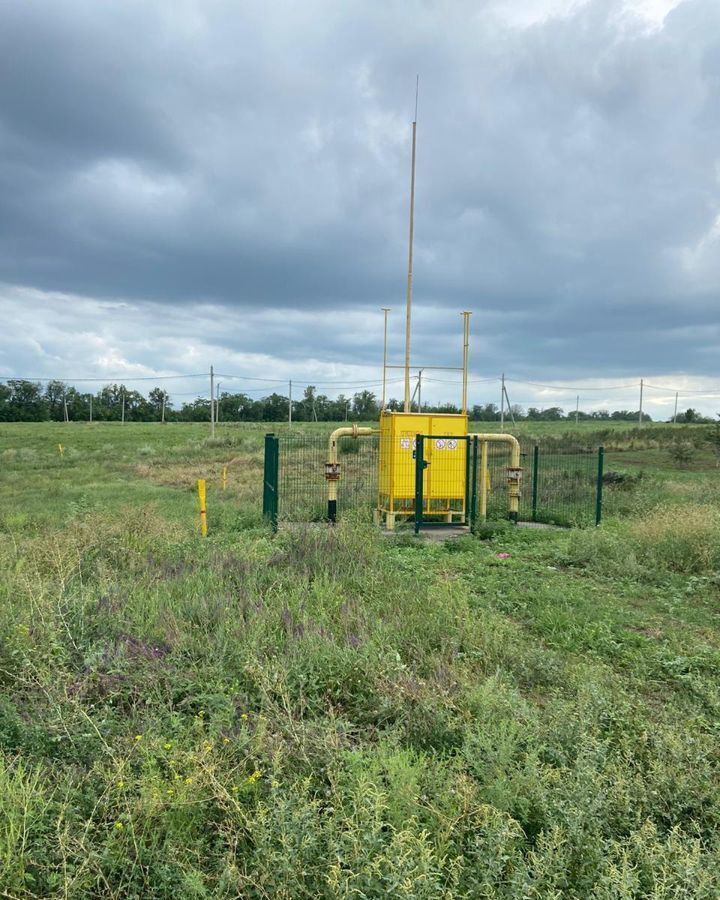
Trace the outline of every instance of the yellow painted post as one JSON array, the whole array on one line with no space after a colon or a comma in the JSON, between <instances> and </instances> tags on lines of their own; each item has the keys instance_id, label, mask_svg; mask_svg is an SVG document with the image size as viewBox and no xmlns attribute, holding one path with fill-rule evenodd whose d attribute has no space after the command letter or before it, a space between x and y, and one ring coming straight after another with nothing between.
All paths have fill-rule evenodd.
<instances>
[{"instance_id":1,"label":"yellow painted post","mask_svg":"<svg viewBox=\"0 0 720 900\"><path fill-rule=\"evenodd\" d=\"M226 490L227 484L227 466L224 466L222 470L222 491Z\"/></svg>"},{"instance_id":2,"label":"yellow painted post","mask_svg":"<svg viewBox=\"0 0 720 900\"><path fill-rule=\"evenodd\" d=\"M61 458L64 458L64 446L60 443L57 444L58 448Z\"/></svg>"},{"instance_id":3,"label":"yellow painted post","mask_svg":"<svg viewBox=\"0 0 720 900\"><path fill-rule=\"evenodd\" d=\"M488 476L488 470L487 466L488 460L488 445L487 441L483 441L481 445L480 486L480 517L483 522L487 517Z\"/></svg>"},{"instance_id":4,"label":"yellow painted post","mask_svg":"<svg viewBox=\"0 0 720 900\"><path fill-rule=\"evenodd\" d=\"M197 487L200 510L200 530L203 537L207 536L206 498L206 483L204 479L199 479L197 482Z\"/></svg>"}]
</instances>

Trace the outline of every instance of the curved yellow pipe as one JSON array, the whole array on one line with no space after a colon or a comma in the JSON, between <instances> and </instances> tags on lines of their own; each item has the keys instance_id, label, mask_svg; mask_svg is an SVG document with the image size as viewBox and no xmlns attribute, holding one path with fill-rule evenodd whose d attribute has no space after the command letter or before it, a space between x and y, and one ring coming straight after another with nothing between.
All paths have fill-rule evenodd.
<instances>
[{"instance_id":1,"label":"curved yellow pipe","mask_svg":"<svg viewBox=\"0 0 720 900\"><path fill-rule=\"evenodd\" d=\"M522 473L520 462L520 443L513 435L505 433L470 433L468 438L477 438L479 442L498 442L510 444L511 458L507 476L508 496L508 506L509 518L517 523L518 516L520 493L520 485ZM483 499L485 494L484 477L484 468L482 473L483 481Z\"/></svg>"},{"instance_id":2,"label":"curved yellow pipe","mask_svg":"<svg viewBox=\"0 0 720 900\"><path fill-rule=\"evenodd\" d=\"M350 426L345 426L335 429L329 437L328 450L328 458L325 471L325 477L328 483L328 518L333 523L336 518L337 496L337 486L340 479L340 470L338 460L337 443L340 438L346 436L357 438L377 433L379 430L368 427L361 427L354 424Z\"/></svg>"},{"instance_id":3,"label":"curved yellow pipe","mask_svg":"<svg viewBox=\"0 0 720 900\"><path fill-rule=\"evenodd\" d=\"M477 438L480 442L484 441L493 442L503 442L511 445L511 467L520 467L520 457L521 451L519 441L513 435L506 433L469 433L468 438Z\"/></svg>"}]
</instances>

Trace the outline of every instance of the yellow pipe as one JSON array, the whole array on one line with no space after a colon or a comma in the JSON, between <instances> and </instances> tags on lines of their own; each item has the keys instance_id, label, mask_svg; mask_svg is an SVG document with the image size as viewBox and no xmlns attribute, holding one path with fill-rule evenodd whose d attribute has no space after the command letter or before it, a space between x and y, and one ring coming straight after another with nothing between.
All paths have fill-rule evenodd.
<instances>
[{"instance_id":1,"label":"yellow pipe","mask_svg":"<svg viewBox=\"0 0 720 900\"><path fill-rule=\"evenodd\" d=\"M485 521L487 517L488 477L487 461L488 459L488 443L484 440L481 445L481 463L480 486L480 516L482 521Z\"/></svg>"},{"instance_id":2,"label":"yellow pipe","mask_svg":"<svg viewBox=\"0 0 720 900\"><path fill-rule=\"evenodd\" d=\"M511 456L510 465L507 470L508 504L509 517L512 521L517 522L518 516L522 470L520 464L520 445L518 441L513 435L505 433L474 433L467 436L471 438L476 438L482 442L497 442L510 444ZM481 484L485 476L481 475Z\"/></svg>"},{"instance_id":3,"label":"yellow pipe","mask_svg":"<svg viewBox=\"0 0 720 900\"><path fill-rule=\"evenodd\" d=\"M337 448L339 438L346 436L357 438L377 433L379 430L368 427L362 427L355 424L351 426L345 426L335 429L329 437L328 454L328 459L325 470L325 477L328 483L328 517L331 522L336 521L337 503L337 486L340 479L340 471Z\"/></svg>"},{"instance_id":4,"label":"yellow pipe","mask_svg":"<svg viewBox=\"0 0 720 900\"><path fill-rule=\"evenodd\" d=\"M469 344L469 317L472 313L468 311L463 312L463 356L462 395L462 414L466 416L467 412L468 376Z\"/></svg>"}]
</instances>

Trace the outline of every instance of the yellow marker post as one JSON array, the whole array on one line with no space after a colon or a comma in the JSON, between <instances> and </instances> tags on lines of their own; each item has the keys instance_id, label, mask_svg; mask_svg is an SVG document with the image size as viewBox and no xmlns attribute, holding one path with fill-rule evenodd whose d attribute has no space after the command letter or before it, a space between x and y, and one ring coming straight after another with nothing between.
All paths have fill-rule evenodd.
<instances>
[{"instance_id":1,"label":"yellow marker post","mask_svg":"<svg viewBox=\"0 0 720 900\"><path fill-rule=\"evenodd\" d=\"M200 510L200 530L203 537L207 536L206 498L206 483L204 479L199 479L197 482L197 487Z\"/></svg>"},{"instance_id":2,"label":"yellow marker post","mask_svg":"<svg viewBox=\"0 0 720 900\"><path fill-rule=\"evenodd\" d=\"M222 470L222 491L226 490L227 484L227 466L224 466Z\"/></svg>"},{"instance_id":3,"label":"yellow marker post","mask_svg":"<svg viewBox=\"0 0 720 900\"><path fill-rule=\"evenodd\" d=\"M62 459L63 457L64 459L64 446L60 443L56 446L58 446L59 453Z\"/></svg>"}]
</instances>

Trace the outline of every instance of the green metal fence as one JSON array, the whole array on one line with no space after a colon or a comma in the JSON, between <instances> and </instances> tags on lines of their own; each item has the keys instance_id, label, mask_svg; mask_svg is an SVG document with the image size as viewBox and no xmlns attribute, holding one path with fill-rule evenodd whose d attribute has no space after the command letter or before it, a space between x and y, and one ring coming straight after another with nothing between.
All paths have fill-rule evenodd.
<instances>
[{"instance_id":1,"label":"green metal fence","mask_svg":"<svg viewBox=\"0 0 720 900\"><path fill-rule=\"evenodd\" d=\"M603 449L586 447L552 448L538 444L521 442L522 490L519 505L519 519L523 521L572 526L599 524L602 512ZM328 455L328 435L309 433L299 430L295 432L266 436L264 473L263 514L276 528L278 521L325 521L327 517L328 484L325 478L325 465ZM377 484L379 445L377 435L359 438L341 437L337 446L342 476L338 482L337 513L339 518L351 511L369 520L377 504ZM507 445L488 443L487 448L487 520L507 518L507 470L509 454ZM468 522L481 515L478 499L481 483L481 455L470 441L464 456L466 468L466 506Z\"/></svg>"},{"instance_id":2,"label":"green metal fence","mask_svg":"<svg viewBox=\"0 0 720 900\"><path fill-rule=\"evenodd\" d=\"M523 469L523 481L519 509L519 520L570 526L599 524L598 501L602 493L602 449L577 446L559 449L521 442L521 465ZM503 518L507 509L506 474L508 455L507 446L489 443L488 448L488 482L487 519Z\"/></svg>"},{"instance_id":3,"label":"green metal fence","mask_svg":"<svg viewBox=\"0 0 720 900\"><path fill-rule=\"evenodd\" d=\"M293 521L324 521L327 517L328 484L325 478L325 465L328 459L328 435L307 433L299 430L295 432L266 436L264 468L266 479L263 495L263 513L275 526L278 520ZM338 443L338 456L342 473L338 485L337 512L339 518L353 509L370 518L377 501L378 435L371 435L360 438L340 437ZM274 457L275 462L268 463L268 454ZM277 498L276 507L272 505L273 495ZM268 484L268 475L276 481Z\"/></svg>"}]
</instances>

